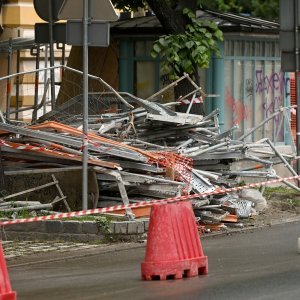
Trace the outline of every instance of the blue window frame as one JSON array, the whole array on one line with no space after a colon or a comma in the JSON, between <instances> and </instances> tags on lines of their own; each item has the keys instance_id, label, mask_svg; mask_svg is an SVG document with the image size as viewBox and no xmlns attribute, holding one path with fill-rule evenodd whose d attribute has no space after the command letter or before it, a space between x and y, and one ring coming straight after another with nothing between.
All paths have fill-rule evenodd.
<instances>
[{"instance_id":1,"label":"blue window frame","mask_svg":"<svg viewBox=\"0 0 300 300\"><path fill-rule=\"evenodd\" d=\"M150 96L160 89L161 84L160 79L160 66L158 58L154 58L150 55L154 40L155 39L135 38L131 38L129 39L120 39L120 90L132 93L142 98L146 98Z\"/></svg>"}]
</instances>

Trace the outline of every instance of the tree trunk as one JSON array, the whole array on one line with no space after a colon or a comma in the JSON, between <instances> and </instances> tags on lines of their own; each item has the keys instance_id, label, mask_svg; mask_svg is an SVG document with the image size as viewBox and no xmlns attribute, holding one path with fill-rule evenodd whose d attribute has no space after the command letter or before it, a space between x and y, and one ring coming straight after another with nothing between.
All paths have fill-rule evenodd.
<instances>
[{"instance_id":1,"label":"tree trunk","mask_svg":"<svg viewBox=\"0 0 300 300\"><path fill-rule=\"evenodd\" d=\"M185 32L185 27L188 21L182 13L183 8L188 8L192 10L192 11L196 11L197 7L197 0L181 0L177 1L176 7L172 7L169 3L171 1L165 0L158 1L156 0L147 0L147 2L164 28L165 28L168 33L173 34L177 34Z\"/></svg>"},{"instance_id":2,"label":"tree trunk","mask_svg":"<svg viewBox=\"0 0 300 300\"><path fill-rule=\"evenodd\" d=\"M176 6L172 7L169 3L171 1L165 0L160 1L154 0L147 0L147 2L156 15L162 25L168 33L173 34L185 33L185 28L189 21L182 12L185 7L195 12L197 8L197 0L180 0L176 1ZM175 86L174 90L176 99L189 93L195 89L188 80L182 80L179 84ZM203 114L203 106L200 104L194 104L191 110L191 113L199 114ZM185 106L177 106L176 109L178 111L185 112L188 106L184 105ZM198 84L199 75L195 72L196 83Z\"/></svg>"}]
</instances>

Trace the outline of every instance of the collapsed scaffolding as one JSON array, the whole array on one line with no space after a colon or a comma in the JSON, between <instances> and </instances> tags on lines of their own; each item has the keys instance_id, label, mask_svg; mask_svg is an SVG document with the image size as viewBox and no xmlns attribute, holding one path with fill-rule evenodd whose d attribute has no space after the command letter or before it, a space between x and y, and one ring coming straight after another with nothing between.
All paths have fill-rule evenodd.
<instances>
[{"instance_id":1,"label":"collapsed scaffolding","mask_svg":"<svg viewBox=\"0 0 300 300\"><path fill-rule=\"evenodd\" d=\"M192 106L204 101L207 96L186 73L180 79L145 100L128 93L117 92L100 77L89 75L89 92L88 96L89 108L88 120L89 132L86 137L89 152L88 161L91 170L95 176L101 195L91 199L89 206L93 208L108 206L122 201L124 205L157 199L163 199L188 194L198 194L212 192L221 188L229 188L238 185L242 177L252 177L272 179L281 179L272 166L283 164L292 175L297 175L291 165L297 159L294 144L292 144L293 154L281 154L270 139L264 138L254 142L248 142L247 137L276 117L280 115L280 125L277 129L276 138L284 125L287 129L293 141L289 123L289 113L297 106L280 107L269 117L237 139L233 139L233 133L239 129L236 124L221 133L217 109L206 115L196 115L190 113ZM60 90L58 95L63 103L44 113L45 104L50 103L46 98L49 83L45 84L42 98L34 106L25 108L32 112L32 122L24 122L12 119L11 115L18 112L7 110L2 114L0 126L1 168L5 176L47 166L51 175L51 168L58 168L62 171L67 168L77 167L82 160L82 106L83 94L79 79L82 72L65 66L55 66L50 69L64 70L64 79L68 89ZM203 225L216 224L230 220L235 222L238 216L250 216L253 211L251 203L240 196L228 195L221 197L216 196L200 197L192 201L196 217ZM195 90L172 102L164 102L163 93L187 78ZM132 219L149 215L149 211L128 208L122 214L127 218ZM249 161L251 166L233 170L231 165L238 161ZM39 69L35 71L16 74L3 77L2 81L26 74L35 74L46 70ZM175 108L183 103L188 99L185 112L178 112ZM298 184L282 180L285 184L299 192Z\"/></svg>"}]
</instances>

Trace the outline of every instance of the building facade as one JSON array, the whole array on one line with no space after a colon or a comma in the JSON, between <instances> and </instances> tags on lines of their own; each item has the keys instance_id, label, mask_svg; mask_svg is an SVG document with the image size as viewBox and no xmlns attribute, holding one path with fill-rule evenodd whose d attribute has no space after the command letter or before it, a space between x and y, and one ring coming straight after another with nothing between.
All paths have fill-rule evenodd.
<instances>
[{"instance_id":1,"label":"building facade","mask_svg":"<svg viewBox=\"0 0 300 300\"><path fill-rule=\"evenodd\" d=\"M34 40L34 24L44 22L38 16L34 8L33 0L5 0L1 2L0 18L1 22L0 41L0 108L2 112L12 112L19 108L24 111L9 116L12 118L18 118L22 120L30 121L32 117L32 109L24 110L36 104L41 100L44 90L45 83L49 77L48 72L30 73L19 76L14 76L7 80L2 78L6 76L21 72L33 71L37 68L41 68L49 66L49 52L48 45L37 45ZM62 59L62 51L59 45L55 45L54 55L55 59L55 64L60 64ZM61 82L61 71L57 70L55 76L55 82ZM59 86L55 87L58 93Z\"/></svg>"},{"instance_id":2,"label":"building facade","mask_svg":"<svg viewBox=\"0 0 300 300\"><path fill-rule=\"evenodd\" d=\"M248 17L204 11L198 11L197 16L215 21L224 33L224 42L220 43L221 57L212 57L209 69L201 70L200 84L207 94L214 94L218 96L204 99L205 112L209 113L218 107L220 111L220 125L223 130L229 129L236 124L240 128L234 132L234 138L238 138L245 134L276 112L279 108L291 104L291 85L293 81L292 74L281 72L281 65L278 34L279 30L279 24ZM167 76L160 73L160 62L159 58L154 59L150 53L154 42L161 34L166 34L155 16L149 16L120 20L111 24L111 34L113 45L118 47L117 67L112 70L118 73L119 83L112 86L122 91L131 93L143 98L147 98L169 83ZM0 37L0 41L22 38L31 40L34 46L34 24L41 21L34 9L32 0L8 0L2 2L1 12L3 32ZM289 128L290 114L279 114L246 138L247 141L254 141L267 137L279 144L291 144L291 136ZM16 48L9 61L9 52L5 51L0 53L0 77L20 71L34 70L37 65L36 58L28 48ZM16 99L16 80L12 80L10 88L14 91L10 100L11 106L29 106L35 103L36 78L30 75L21 78L23 84L20 96ZM0 104L1 110L5 112L7 100L7 81L1 80L0 85L1 93ZM48 65L47 48L43 46L40 54L39 63L41 67ZM40 91L40 99L48 75L41 72L38 77ZM176 101L175 93L171 90L165 94L165 101ZM55 55L57 64L61 64L62 56L61 50L56 48ZM93 49L93 68L97 69L97 49ZM56 75L56 82L61 81L59 70ZM81 60L80 50L74 60ZM107 71L107 77L115 77ZM59 84L55 89L59 90Z\"/></svg>"},{"instance_id":3,"label":"building facade","mask_svg":"<svg viewBox=\"0 0 300 300\"><path fill-rule=\"evenodd\" d=\"M221 56L212 58L208 69L202 70L200 84L206 93L219 95L215 97L205 99L205 109L208 114L216 108L220 108L220 127L225 130L237 124L240 128L234 132L234 138L238 138L245 134L252 128L258 125L277 111L281 107L289 105L291 101L290 96L291 74L282 72L279 45L279 24L252 18L220 13L199 11L197 16L215 21L224 32L224 42L219 44ZM165 33L154 16L124 21L120 21L113 25L112 31L120 44L120 90L130 92L146 98L162 87L167 83L167 78L160 73L160 64L159 59L153 59L150 54L153 43L158 36ZM247 137L246 141L255 141L267 137L279 144L290 144L291 138L289 123L290 114L288 113L284 119L281 113ZM170 94L170 100L174 95Z\"/></svg>"}]
</instances>

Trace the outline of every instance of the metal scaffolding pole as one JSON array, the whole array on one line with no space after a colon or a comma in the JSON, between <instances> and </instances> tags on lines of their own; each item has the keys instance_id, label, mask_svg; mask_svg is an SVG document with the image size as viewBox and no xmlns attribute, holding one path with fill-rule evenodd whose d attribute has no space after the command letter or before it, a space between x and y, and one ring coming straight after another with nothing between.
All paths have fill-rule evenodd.
<instances>
[{"instance_id":1,"label":"metal scaffolding pole","mask_svg":"<svg viewBox=\"0 0 300 300\"><path fill-rule=\"evenodd\" d=\"M88 132L88 26L90 13L89 12L89 0L84 0L83 3L83 97L83 135L82 140L83 146L82 173L82 209L85 210L88 208L88 140L87 136Z\"/></svg>"},{"instance_id":2,"label":"metal scaffolding pole","mask_svg":"<svg viewBox=\"0 0 300 300\"><path fill-rule=\"evenodd\" d=\"M19 118L19 114L18 110L19 110L20 87L20 77L18 76L16 76L16 110L15 119L18 120ZM16 72L19 73L20 71L20 50L17 50L17 59Z\"/></svg>"},{"instance_id":3,"label":"metal scaffolding pole","mask_svg":"<svg viewBox=\"0 0 300 300\"><path fill-rule=\"evenodd\" d=\"M46 86L48 79L48 69L47 71L48 63L48 45L45 45L45 49L44 66L45 67L44 74L44 86ZM43 107L43 114L47 113L46 112L46 106L47 101L45 101Z\"/></svg>"},{"instance_id":4,"label":"metal scaffolding pole","mask_svg":"<svg viewBox=\"0 0 300 300\"><path fill-rule=\"evenodd\" d=\"M299 10L299 1L294 1L295 5L294 13L295 27L295 50L296 70L295 74L296 92L296 99L297 103L296 114L296 140L297 156L299 156L300 154L300 73L299 75L300 69L300 60L299 53L300 55L299 42ZM300 174L300 161L298 158L297 163L297 173ZM300 182L298 180L298 186L300 186Z\"/></svg>"},{"instance_id":5,"label":"metal scaffolding pole","mask_svg":"<svg viewBox=\"0 0 300 300\"><path fill-rule=\"evenodd\" d=\"M53 31L53 12L52 1L48 1L49 7L49 31L50 51L50 66L53 67L54 65L54 50ZM50 69L51 89L51 102L52 110L54 109L55 105L55 97L56 99L55 92L55 76L54 69Z\"/></svg>"},{"instance_id":6,"label":"metal scaffolding pole","mask_svg":"<svg viewBox=\"0 0 300 300\"><path fill-rule=\"evenodd\" d=\"M36 122L37 118L37 112L39 93L38 87L39 89L39 73L38 70L35 74L35 86L34 103L34 107L35 107L33 111L32 120L34 122ZM39 45L36 49L36 70L40 69L39 68L40 60L40 48Z\"/></svg>"},{"instance_id":7,"label":"metal scaffolding pole","mask_svg":"<svg viewBox=\"0 0 300 300\"><path fill-rule=\"evenodd\" d=\"M11 91L12 87L11 82L12 82L10 78L8 78L7 81L7 87L6 104L6 117L9 122L10 118L10 114L11 98ZM12 71L12 56L13 52L12 47L12 41L10 38L9 43L9 50L7 63L8 65L8 74L11 75Z\"/></svg>"}]
</instances>

